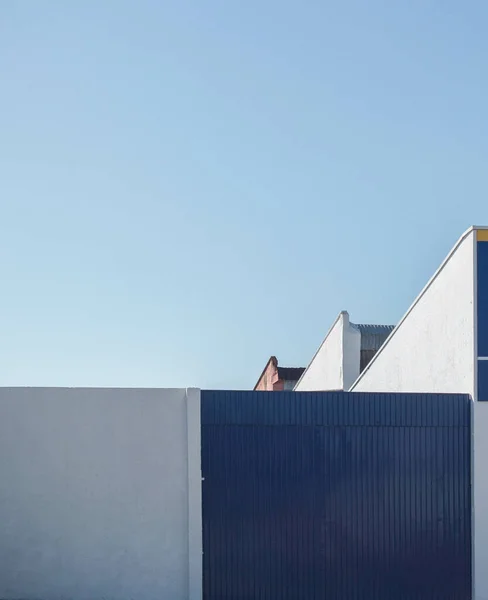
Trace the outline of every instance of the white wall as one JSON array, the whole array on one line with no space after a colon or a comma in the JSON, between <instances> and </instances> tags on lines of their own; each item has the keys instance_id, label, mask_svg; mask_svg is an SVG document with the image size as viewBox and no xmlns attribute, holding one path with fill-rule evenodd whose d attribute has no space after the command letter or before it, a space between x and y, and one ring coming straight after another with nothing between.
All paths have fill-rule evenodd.
<instances>
[{"instance_id":1,"label":"white wall","mask_svg":"<svg viewBox=\"0 0 488 600\"><path fill-rule=\"evenodd\" d=\"M352 387L354 391L378 391L467 393L473 397L473 443L474 569L474 600L488 600L488 494L488 403L476 402L475 339L475 230L465 234L412 306L389 339Z\"/></svg>"},{"instance_id":2,"label":"white wall","mask_svg":"<svg viewBox=\"0 0 488 600\"><path fill-rule=\"evenodd\" d=\"M340 313L333 324L327 335L300 379L295 387L295 391L338 390L343 389L343 367L342 363L343 341L343 321L344 313Z\"/></svg>"},{"instance_id":3,"label":"white wall","mask_svg":"<svg viewBox=\"0 0 488 600\"><path fill-rule=\"evenodd\" d=\"M194 390L83 389L0 388L0 595L2 599L90 600L103 599L150 599L195 600L201 596L201 504L199 391Z\"/></svg>"},{"instance_id":4,"label":"white wall","mask_svg":"<svg viewBox=\"0 0 488 600\"><path fill-rule=\"evenodd\" d=\"M474 233L469 233L429 284L353 386L350 391L386 391L468 393L474 396L474 321L473 298L474 276L473 262L474 250Z\"/></svg>"},{"instance_id":5,"label":"white wall","mask_svg":"<svg viewBox=\"0 0 488 600\"><path fill-rule=\"evenodd\" d=\"M349 314L343 310L338 316L296 386L294 391L319 391L348 389L359 374L360 360L360 343L361 337L360 332L349 324Z\"/></svg>"}]
</instances>

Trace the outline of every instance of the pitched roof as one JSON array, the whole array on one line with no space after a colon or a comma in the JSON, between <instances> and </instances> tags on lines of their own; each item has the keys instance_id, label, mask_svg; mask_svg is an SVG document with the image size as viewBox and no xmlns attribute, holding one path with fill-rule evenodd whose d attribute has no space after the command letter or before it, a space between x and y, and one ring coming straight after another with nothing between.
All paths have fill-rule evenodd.
<instances>
[{"instance_id":1,"label":"pitched roof","mask_svg":"<svg viewBox=\"0 0 488 600\"><path fill-rule=\"evenodd\" d=\"M253 389L255 390L257 387L268 367L271 363L277 370L279 380L280 379L288 381L297 381L301 376L306 369L302 367L298 368L294 367L279 367L277 358L275 356L271 356L267 362L258 380Z\"/></svg>"},{"instance_id":2,"label":"pitched roof","mask_svg":"<svg viewBox=\"0 0 488 600\"><path fill-rule=\"evenodd\" d=\"M379 334L388 333L392 331L395 326L394 325L358 324L354 324L361 332L363 334Z\"/></svg>"},{"instance_id":3,"label":"pitched roof","mask_svg":"<svg viewBox=\"0 0 488 600\"><path fill-rule=\"evenodd\" d=\"M283 380L290 381L298 381L305 370L305 367L278 367L278 377Z\"/></svg>"},{"instance_id":4,"label":"pitched roof","mask_svg":"<svg viewBox=\"0 0 488 600\"><path fill-rule=\"evenodd\" d=\"M361 350L378 350L388 337L394 328L394 325L381 325L359 324L354 324L350 322L351 326L359 330L361 334Z\"/></svg>"}]
</instances>

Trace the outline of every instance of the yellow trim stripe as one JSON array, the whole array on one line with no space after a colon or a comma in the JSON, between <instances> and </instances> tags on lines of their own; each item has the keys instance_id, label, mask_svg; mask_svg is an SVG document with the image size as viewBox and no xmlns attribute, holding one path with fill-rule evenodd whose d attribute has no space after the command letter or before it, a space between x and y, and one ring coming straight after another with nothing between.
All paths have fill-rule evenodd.
<instances>
[{"instance_id":1,"label":"yellow trim stripe","mask_svg":"<svg viewBox=\"0 0 488 600\"><path fill-rule=\"evenodd\" d=\"M477 241L488 241L488 230L477 230Z\"/></svg>"}]
</instances>

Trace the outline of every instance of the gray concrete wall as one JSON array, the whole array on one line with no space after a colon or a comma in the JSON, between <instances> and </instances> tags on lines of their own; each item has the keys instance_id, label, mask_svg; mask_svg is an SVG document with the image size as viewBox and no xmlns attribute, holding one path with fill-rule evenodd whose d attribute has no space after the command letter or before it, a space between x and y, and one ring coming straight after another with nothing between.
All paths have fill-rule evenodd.
<instances>
[{"instance_id":1,"label":"gray concrete wall","mask_svg":"<svg viewBox=\"0 0 488 600\"><path fill-rule=\"evenodd\" d=\"M201 596L201 495L199 390L82 389L0 388L0 598L5 599L87 600L106 599L148 599L195 600Z\"/></svg>"}]
</instances>

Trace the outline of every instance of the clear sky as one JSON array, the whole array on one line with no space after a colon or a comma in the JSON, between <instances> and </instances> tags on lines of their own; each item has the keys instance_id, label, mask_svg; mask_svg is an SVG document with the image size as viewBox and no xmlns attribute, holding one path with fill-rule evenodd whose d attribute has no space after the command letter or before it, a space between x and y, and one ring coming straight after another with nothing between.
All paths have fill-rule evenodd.
<instances>
[{"instance_id":1,"label":"clear sky","mask_svg":"<svg viewBox=\"0 0 488 600\"><path fill-rule=\"evenodd\" d=\"M291 2L284 0L82 0L0 1L0 258L1 262L0 385L68 385L252 387L270 354L276 354L283 366L306 366L339 311L346 308L354 322L396 323L462 232L471 224L488 225L488 82L488 2L448 0L368 0Z\"/></svg>"}]
</instances>

